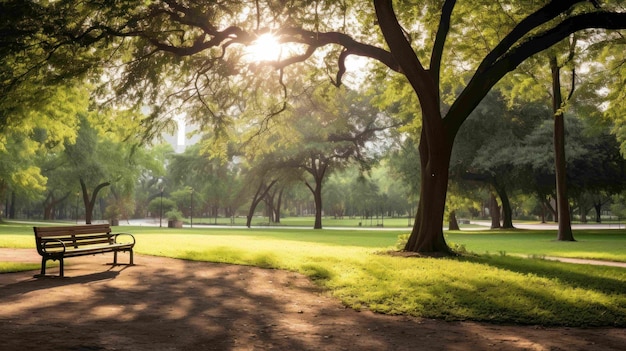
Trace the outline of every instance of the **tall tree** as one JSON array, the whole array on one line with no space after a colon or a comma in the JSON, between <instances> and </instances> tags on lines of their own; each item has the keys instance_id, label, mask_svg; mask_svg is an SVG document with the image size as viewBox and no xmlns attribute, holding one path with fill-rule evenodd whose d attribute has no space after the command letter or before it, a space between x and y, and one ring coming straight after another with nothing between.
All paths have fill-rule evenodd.
<instances>
[{"instance_id":1,"label":"tall tree","mask_svg":"<svg viewBox=\"0 0 626 351\"><path fill-rule=\"evenodd\" d=\"M51 165L59 162L54 162L55 154L62 152L64 142L73 142L76 138L78 121L77 113L87 108L88 100L79 87L68 85L61 85L50 88L42 99L51 99L45 103L35 103L27 105L13 105L14 101L5 101L5 105L0 104L0 115L4 115L6 124L0 126L0 198L4 198L5 193L10 190L14 194L18 193L27 198L33 199L47 190L47 200L48 210L52 211L49 200L53 198L63 198L68 190L65 186L61 189L48 186L48 172ZM29 86L20 86L20 94L37 93L35 89Z\"/></svg>"},{"instance_id":2,"label":"tall tree","mask_svg":"<svg viewBox=\"0 0 626 351\"><path fill-rule=\"evenodd\" d=\"M128 194L132 192L143 167L136 160L142 154L136 151L135 146L136 140L124 138L126 129L133 129L132 125L128 120L128 114L120 112L115 115L104 116L93 113L84 112L79 115L80 121L78 135L75 142L66 142L63 154L64 162L63 176L76 182L80 185L80 190L85 208L85 224L90 224L93 219L93 212L101 192L111 185L117 187L119 194ZM116 128L115 132L110 128Z\"/></svg>"},{"instance_id":3,"label":"tall tree","mask_svg":"<svg viewBox=\"0 0 626 351\"><path fill-rule=\"evenodd\" d=\"M286 139L281 145L281 150L275 153L275 157L279 158L286 167L298 168L308 175L302 179L313 196L316 210L314 229L322 229L322 194L323 184L331 172L344 168L350 163L357 163L364 169L368 169L375 156L366 146L370 144L376 145L382 132L392 127L391 122L385 115L371 104L368 97L359 95L355 92L347 89L335 89L328 84L323 84L306 94L281 116L288 127L282 137Z\"/></svg>"}]
</instances>

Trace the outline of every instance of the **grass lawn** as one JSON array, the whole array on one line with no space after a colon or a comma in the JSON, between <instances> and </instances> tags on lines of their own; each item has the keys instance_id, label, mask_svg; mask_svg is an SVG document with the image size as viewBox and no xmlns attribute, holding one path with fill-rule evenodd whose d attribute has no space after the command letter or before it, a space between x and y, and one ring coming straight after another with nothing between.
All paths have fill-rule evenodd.
<instances>
[{"instance_id":1,"label":"grass lawn","mask_svg":"<svg viewBox=\"0 0 626 351\"><path fill-rule=\"evenodd\" d=\"M511 254L539 257L543 255L554 256L602 258L626 262L626 234L622 231L577 231L574 236L580 241L572 243L554 243L555 232L548 231L448 232L447 241L477 254L445 259L395 257L383 253L393 248L400 234L407 233L408 229L377 231L357 230L263 229L220 229L192 228L176 229L141 227L117 227L118 231L133 232L137 238L136 252L185 259L251 265L297 271L309 276L348 306L356 309L365 308L384 313L409 315L450 320L472 320L502 323L579 326L626 326L626 268L579 265L516 257ZM19 224L2 224L0 228L0 247L35 247L31 226Z\"/></svg>"},{"instance_id":2,"label":"grass lawn","mask_svg":"<svg viewBox=\"0 0 626 351\"><path fill-rule=\"evenodd\" d=\"M556 242L556 230L529 230L515 229L517 230L453 231L445 233L446 239L451 246L458 245L464 245L467 251L479 254L507 255L512 254L528 256L548 256L595 259L626 262L626 230L584 230L574 231L575 242Z\"/></svg>"}]
</instances>

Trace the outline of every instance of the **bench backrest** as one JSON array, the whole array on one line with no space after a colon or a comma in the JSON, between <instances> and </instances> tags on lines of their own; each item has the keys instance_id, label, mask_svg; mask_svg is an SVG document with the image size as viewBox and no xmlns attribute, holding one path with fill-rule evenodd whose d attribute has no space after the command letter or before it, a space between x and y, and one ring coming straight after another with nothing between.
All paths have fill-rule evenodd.
<instances>
[{"instance_id":1,"label":"bench backrest","mask_svg":"<svg viewBox=\"0 0 626 351\"><path fill-rule=\"evenodd\" d=\"M60 249L64 246L77 248L80 246L101 244L108 243L112 243L113 239L111 233L111 229L109 224L97 224L93 225L62 226L48 227L33 227L38 251L40 251L44 244L47 251L56 249Z\"/></svg>"}]
</instances>

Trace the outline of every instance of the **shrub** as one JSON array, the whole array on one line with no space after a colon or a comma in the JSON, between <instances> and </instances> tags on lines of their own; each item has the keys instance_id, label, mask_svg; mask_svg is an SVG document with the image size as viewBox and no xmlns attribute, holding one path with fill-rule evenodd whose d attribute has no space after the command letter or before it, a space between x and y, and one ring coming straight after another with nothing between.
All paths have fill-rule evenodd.
<instances>
[{"instance_id":1,"label":"shrub","mask_svg":"<svg viewBox=\"0 0 626 351\"><path fill-rule=\"evenodd\" d=\"M399 235L395 245L395 248L398 250L403 250L410 236L410 234L403 234Z\"/></svg>"},{"instance_id":2,"label":"shrub","mask_svg":"<svg viewBox=\"0 0 626 351\"><path fill-rule=\"evenodd\" d=\"M175 209L168 211L166 214L167 219L173 221L179 221L184 218L183 214L178 210L176 209Z\"/></svg>"},{"instance_id":3,"label":"shrub","mask_svg":"<svg viewBox=\"0 0 626 351\"><path fill-rule=\"evenodd\" d=\"M176 203L170 199L166 198L162 199L158 197L152 200L151 200L148 206L148 210L152 213L152 217L158 217L162 208L163 215L171 211L176 209Z\"/></svg>"}]
</instances>

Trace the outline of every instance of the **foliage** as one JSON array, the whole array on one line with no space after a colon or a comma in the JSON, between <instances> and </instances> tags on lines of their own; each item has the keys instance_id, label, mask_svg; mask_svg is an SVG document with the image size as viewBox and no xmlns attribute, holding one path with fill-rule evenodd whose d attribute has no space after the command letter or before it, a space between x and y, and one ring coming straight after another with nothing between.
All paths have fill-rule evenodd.
<instances>
[{"instance_id":1,"label":"foliage","mask_svg":"<svg viewBox=\"0 0 626 351\"><path fill-rule=\"evenodd\" d=\"M172 200L166 197L160 198L162 197L157 197L149 202L147 209L152 215L152 217L157 217L161 214L165 215L168 212L176 209L176 203Z\"/></svg>"},{"instance_id":2,"label":"foliage","mask_svg":"<svg viewBox=\"0 0 626 351\"><path fill-rule=\"evenodd\" d=\"M50 99L46 104L32 104L10 108L11 112L1 111L3 107L0 102L0 115L5 124L0 124L0 196L4 194L4 190L11 189L29 198L37 198L46 189L49 179L46 173L50 160L49 153L62 152L64 143L75 143L78 126L77 114L87 108L88 100L79 87L61 85L49 88L47 95Z\"/></svg>"},{"instance_id":3,"label":"foliage","mask_svg":"<svg viewBox=\"0 0 626 351\"><path fill-rule=\"evenodd\" d=\"M298 99L290 100L284 112L270 121L272 128L263 133L252 143L253 147L247 149L247 158L253 160L255 165L264 171L270 164L273 171L268 173L273 181L281 179L284 184L288 178L302 180L312 193L315 202L317 218L314 228L321 228L321 221L323 184L332 173L346 168L351 164L357 164L362 170L367 170L377 157L375 150L380 153L383 149L380 145L386 131L393 123L387 116L372 105L369 97L343 87L338 89L328 83L317 82L317 85L303 92Z\"/></svg>"},{"instance_id":4,"label":"foliage","mask_svg":"<svg viewBox=\"0 0 626 351\"><path fill-rule=\"evenodd\" d=\"M397 250L401 250L405 247L410 235L411 234L400 234L395 245L395 249Z\"/></svg>"},{"instance_id":5,"label":"foliage","mask_svg":"<svg viewBox=\"0 0 626 351\"><path fill-rule=\"evenodd\" d=\"M120 208L116 205L110 205L106 207L104 216L106 218L115 220L120 218L122 212Z\"/></svg>"},{"instance_id":6,"label":"foliage","mask_svg":"<svg viewBox=\"0 0 626 351\"><path fill-rule=\"evenodd\" d=\"M165 217L166 216L168 220L173 221L179 221L183 219L184 217L182 213L178 210L176 208L165 213Z\"/></svg>"}]
</instances>

